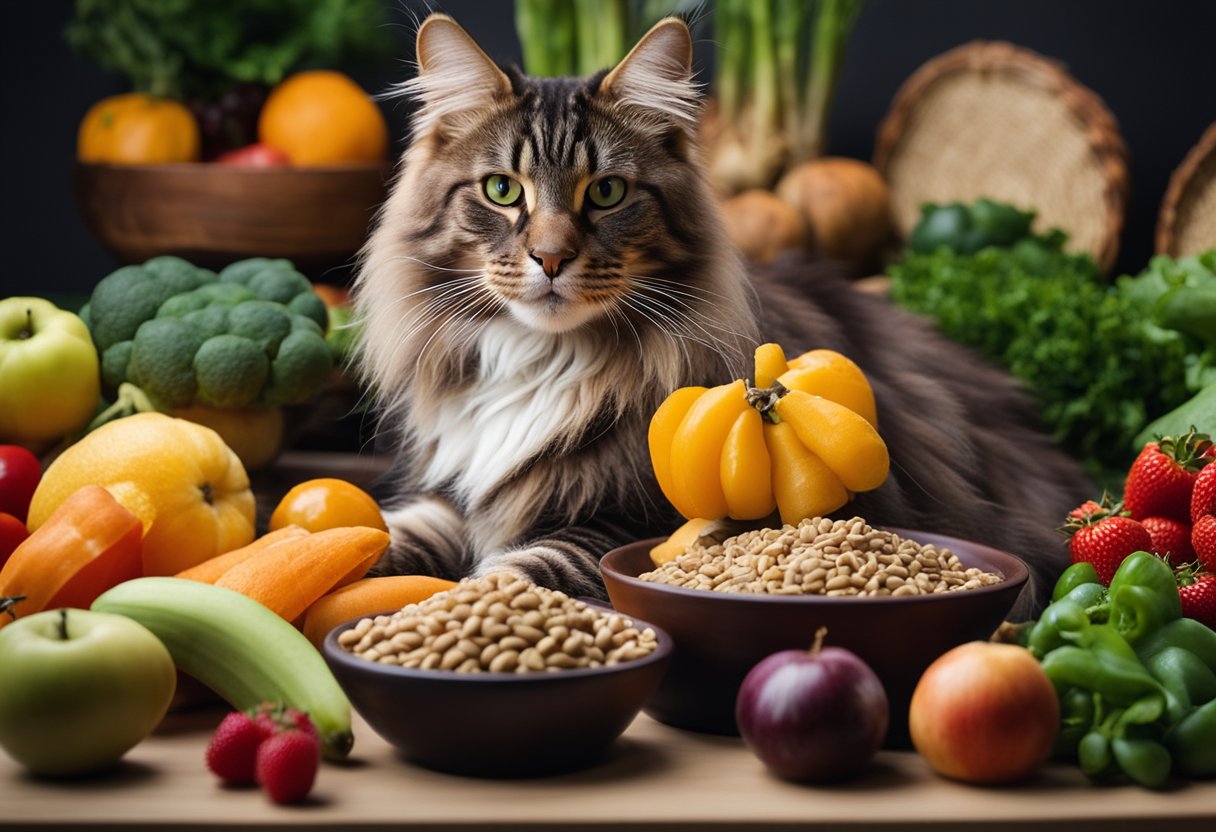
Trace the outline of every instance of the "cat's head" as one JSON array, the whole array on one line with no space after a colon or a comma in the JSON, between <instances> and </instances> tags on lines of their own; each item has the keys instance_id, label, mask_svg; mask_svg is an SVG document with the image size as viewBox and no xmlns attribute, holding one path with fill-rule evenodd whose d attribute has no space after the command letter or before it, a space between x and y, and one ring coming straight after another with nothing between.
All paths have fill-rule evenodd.
<instances>
[{"instance_id":1,"label":"cat's head","mask_svg":"<svg viewBox=\"0 0 1216 832\"><path fill-rule=\"evenodd\" d=\"M692 41L686 24L672 17L657 23L616 66L585 78L534 78L497 66L461 27L445 15L431 15L417 31L418 75L401 87L418 105L404 165L365 253L358 294L381 353L391 348L409 354L436 341L472 341L487 321L507 321L534 334L597 333L624 348L634 342L643 353L656 338L679 347L686 363L699 364L694 353L704 348L722 355L721 339L748 327L746 291L699 161L697 141L700 102L691 71ZM381 383L406 366L404 356L371 356Z\"/></svg>"}]
</instances>

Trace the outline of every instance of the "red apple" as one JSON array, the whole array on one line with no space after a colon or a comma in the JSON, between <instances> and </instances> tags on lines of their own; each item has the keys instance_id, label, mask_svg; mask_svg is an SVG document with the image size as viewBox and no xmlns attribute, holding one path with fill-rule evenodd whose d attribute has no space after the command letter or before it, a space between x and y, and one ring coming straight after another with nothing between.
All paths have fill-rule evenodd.
<instances>
[{"instance_id":1,"label":"red apple","mask_svg":"<svg viewBox=\"0 0 1216 832\"><path fill-rule=\"evenodd\" d=\"M1035 771L1051 753L1059 726L1059 705L1054 687L1032 654L1018 645L972 641L945 653L925 670L912 696L908 726L915 748L938 774L971 783L1003 783L1025 778Z\"/></svg>"},{"instance_id":2,"label":"red apple","mask_svg":"<svg viewBox=\"0 0 1216 832\"><path fill-rule=\"evenodd\" d=\"M287 155L277 148L261 143L254 143L224 153L216 157L215 162L220 164L251 167L278 167L290 165L290 160Z\"/></svg>"},{"instance_id":3,"label":"red apple","mask_svg":"<svg viewBox=\"0 0 1216 832\"><path fill-rule=\"evenodd\" d=\"M41 478L42 470L38 457L24 447L16 445L0 445L0 511L10 514L24 522L26 519L31 498Z\"/></svg>"}]
</instances>

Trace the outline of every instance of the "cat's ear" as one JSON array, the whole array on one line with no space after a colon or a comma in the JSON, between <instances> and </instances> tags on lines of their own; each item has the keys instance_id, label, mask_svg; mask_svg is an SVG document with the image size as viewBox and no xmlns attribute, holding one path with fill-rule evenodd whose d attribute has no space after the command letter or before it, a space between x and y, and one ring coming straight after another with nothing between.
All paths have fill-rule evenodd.
<instances>
[{"instance_id":1,"label":"cat's ear","mask_svg":"<svg viewBox=\"0 0 1216 832\"><path fill-rule=\"evenodd\" d=\"M413 128L415 136L428 132L440 122L483 111L499 96L510 93L512 88L510 80L474 41L472 37L449 16L442 14L432 14L425 19L417 31L416 48L418 75L400 87L403 92L418 99L421 105L414 117Z\"/></svg>"},{"instance_id":2,"label":"cat's ear","mask_svg":"<svg viewBox=\"0 0 1216 832\"><path fill-rule=\"evenodd\" d=\"M599 87L600 94L616 100L623 106L665 116L695 131L700 109L697 87L692 80L692 39L687 25L681 19L670 17L657 22L633 48L604 78Z\"/></svg>"}]
</instances>

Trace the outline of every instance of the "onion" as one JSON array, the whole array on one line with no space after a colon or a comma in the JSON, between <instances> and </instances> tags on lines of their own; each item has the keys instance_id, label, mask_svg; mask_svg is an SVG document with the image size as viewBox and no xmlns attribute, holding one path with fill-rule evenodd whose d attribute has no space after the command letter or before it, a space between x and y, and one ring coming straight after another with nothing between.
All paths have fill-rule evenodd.
<instances>
[{"instance_id":1,"label":"onion","mask_svg":"<svg viewBox=\"0 0 1216 832\"><path fill-rule=\"evenodd\" d=\"M825 628L821 628L811 651L789 650L776 653L759 662L744 679L736 703L736 721L746 745L769 769L783 778L805 782L840 780L855 774L874 756L885 738L889 721L888 699L879 679L863 661L850 651L831 647L820 649Z\"/></svg>"},{"instance_id":2,"label":"onion","mask_svg":"<svg viewBox=\"0 0 1216 832\"><path fill-rule=\"evenodd\" d=\"M866 262L876 259L891 232L891 213L888 187L876 169L861 161L839 157L824 157L795 166L778 183L776 191L778 196L800 212L808 226L816 248L824 257L857 262Z\"/></svg>"},{"instance_id":3,"label":"onion","mask_svg":"<svg viewBox=\"0 0 1216 832\"><path fill-rule=\"evenodd\" d=\"M807 240L807 231L805 223L798 211L769 191L758 189L751 189L725 200L721 205L727 232L735 246L747 257L761 263L769 263L780 251L804 247Z\"/></svg>"}]
</instances>

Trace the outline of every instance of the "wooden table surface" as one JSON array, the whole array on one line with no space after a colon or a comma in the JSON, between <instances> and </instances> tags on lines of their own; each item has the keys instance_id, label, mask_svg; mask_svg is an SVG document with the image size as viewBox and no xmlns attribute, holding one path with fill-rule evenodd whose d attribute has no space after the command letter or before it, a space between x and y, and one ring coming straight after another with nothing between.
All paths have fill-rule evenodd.
<instances>
[{"instance_id":1,"label":"wooden table surface","mask_svg":"<svg viewBox=\"0 0 1216 832\"><path fill-rule=\"evenodd\" d=\"M42 781L28 776L0 753L0 827L51 829L257 828L492 830L581 829L604 830L783 830L846 827L853 832L947 826L952 828L1098 830L1216 830L1216 782L1183 784L1169 791L1151 792L1130 785L1094 787L1073 767L1051 763L1032 780L1016 787L978 788L938 779L912 752L881 752L865 775L843 785L814 787L791 784L771 777L737 739L696 734L671 728L640 715L602 763L578 773L532 780L480 780L431 772L404 761L360 719L355 724L356 743L349 765L323 765L308 804L276 807L256 788L224 788L202 763L205 744L224 709L212 707L172 713L154 735L132 750L113 774L77 782Z\"/></svg>"}]
</instances>

